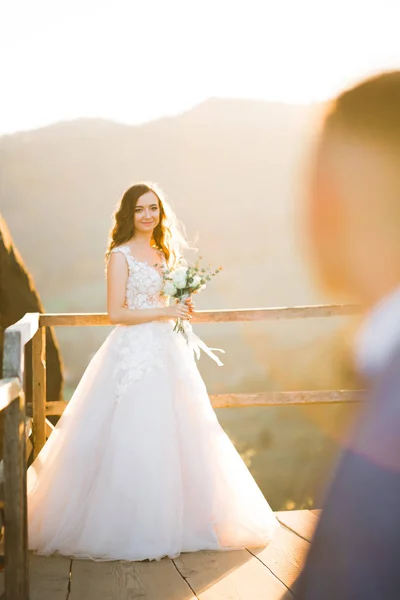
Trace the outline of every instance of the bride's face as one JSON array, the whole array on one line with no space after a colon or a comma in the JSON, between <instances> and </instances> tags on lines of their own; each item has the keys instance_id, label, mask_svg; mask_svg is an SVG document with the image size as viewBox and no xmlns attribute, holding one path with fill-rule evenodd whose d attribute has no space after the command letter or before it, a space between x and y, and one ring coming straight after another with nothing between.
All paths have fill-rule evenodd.
<instances>
[{"instance_id":1,"label":"bride's face","mask_svg":"<svg viewBox=\"0 0 400 600\"><path fill-rule=\"evenodd\" d=\"M134 214L134 227L136 232L148 233L152 232L158 224L160 220L160 212L159 201L156 195L151 191L142 195L138 200Z\"/></svg>"}]
</instances>

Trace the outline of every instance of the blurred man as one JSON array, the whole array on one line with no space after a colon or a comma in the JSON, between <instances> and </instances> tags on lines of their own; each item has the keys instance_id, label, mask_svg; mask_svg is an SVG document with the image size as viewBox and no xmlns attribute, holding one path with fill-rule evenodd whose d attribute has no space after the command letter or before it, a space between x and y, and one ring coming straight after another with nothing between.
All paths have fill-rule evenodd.
<instances>
[{"instance_id":1,"label":"blurred man","mask_svg":"<svg viewBox=\"0 0 400 600\"><path fill-rule=\"evenodd\" d=\"M309 208L310 236L319 273L327 287L367 307L369 313L359 334L356 345L356 360L360 373L367 383L368 393L362 411L335 473L305 567L299 581L296 599L302 600L400 600L400 71L383 74L366 81L338 97L326 116L320 137L315 162Z\"/></svg>"}]
</instances>

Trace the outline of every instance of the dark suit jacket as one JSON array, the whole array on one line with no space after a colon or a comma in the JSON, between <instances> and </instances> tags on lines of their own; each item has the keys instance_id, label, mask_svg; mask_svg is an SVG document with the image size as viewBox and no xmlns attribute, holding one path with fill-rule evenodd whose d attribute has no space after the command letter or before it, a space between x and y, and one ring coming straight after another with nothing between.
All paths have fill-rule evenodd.
<instances>
[{"instance_id":1,"label":"dark suit jacket","mask_svg":"<svg viewBox=\"0 0 400 600\"><path fill-rule=\"evenodd\" d=\"M299 578L296 596L297 600L400 600L400 351L377 379L373 382L359 421L337 468L311 547L303 572Z\"/></svg>"}]
</instances>

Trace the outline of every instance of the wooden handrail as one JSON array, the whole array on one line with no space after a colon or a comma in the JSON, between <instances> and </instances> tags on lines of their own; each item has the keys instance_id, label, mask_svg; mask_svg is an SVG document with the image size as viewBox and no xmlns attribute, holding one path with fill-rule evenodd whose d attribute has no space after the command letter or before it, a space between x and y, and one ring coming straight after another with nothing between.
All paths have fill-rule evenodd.
<instances>
[{"instance_id":1,"label":"wooden handrail","mask_svg":"<svg viewBox=\"0 0 400 600\"><path fill-rule=\"evenodd\" d=\"M18 397L22 390L20 379L16 377L12 378L2 379L0 381L0 411L5 409Z\"/></svg>"},{"instance_id":2,"label":"wooden handrail","mask_svg":"<svg viewBox=\"0 0 400 600\"><path fill-rule=\"evenodd\" d=\"M322 404L334 404L355 402L359 402L363 397L363 392L359 390L329 390L323 391L317 390L315 391L297 391L275 392L245 394L218 394L210 396L213 408L237 408L269 406L298 406Z\"/></svg>"},{"instance_id":3,"label":"wooden handrail","mask_svg":"<svg viewBox=\"0 0 400 600\"><path fill-rule=\"evenodd\" d=\"M347 305L324 305L289 307L245 309L229 309L205 311L196 311L193 317L193 322L203 323L246 322L268 320L293 319L304 318L317 318L339 316L350 316L361 312L361 306L345 304ZM53 314L49 313L40 315L39 322L39 326L110 326L110 322L106 313L81 313Z\"/></svg>"},{"instance_id":4,"label":"wooden handrail","mask_svg":"<svg viewBox=\"0 0 400 600\"><path fill-rule=\"evenodd\" d=\"M21 342L24 347L33 337L37 331L39 326L39 321L40 313L26 313L20 320L5 329L5 341L11 335L16 332L19 332L21 336Z\"/></svg>"},{"instance_id":5,"label":"wooden handrail","mask_svg":"<svg viewBox=\"0 0 400 600\"><path fill-rule=\"evenodd\" d=\"M3 376L4 378L17 376L23 382L24 359L24 346L35 336L39 326L39 313L27 313L24 317L14 324L4 330L3 369Z\"/></svg>"},{"instance_id":6,"label":"wooden handrail","mask_svg":"<svg viewBox=\"0 0 400 600\"><path fill-rule=\"evenodd\" d=\"M301 406L313 404L335 404L357 402L363 399L363 390L317 390L315 391L289 391L285 392L247 393L218 394L210 395L210 400L213 407L217 409L224 408L237 408L271 406ZM53 401L51 402L46 402L45 409L46 416L61 416L68 405L68 401ZM29 410L27 415L31 416Z\"/></svg>"},{"instance_id":7,"label":"wooden handrail","mask_svg":"<svg viewBox=\"0 0 400 600\"><path fill-rule=\"evenodd\" d=\"M32 406L28 408L33 417L33 456L37 456L53 428L45 416L61 415L67 406L66 402L46 402L46 326L110 326L108 315L104 313L76 314L36 314L28 314L17 323L5 331L4 344L3 377L9 378L0 382L0 407L10 414L5 438L14 458L5 469L5 478L11 481L13 468L15 487L9 486L5 501L6 513L8 509L6 544L6 555L13 556L12 566L6 562L6 599L27 600L28 594L26 499L26 472L25 465L26 447L23 423L26 416L24 394L22 388L25 344L32 338L33 382ZM361 312L361 307L353 305L317 305L309 306L201 311L196 311L193 321L199 323L254 322L272 320L350 316ZM210 396L213 408L261 406L324 404L360 401L363 392L347 390L337 391L320 391L278 392L243 394L218 394ZM16 512L12 513L12 506L16 507Z\"/></svg>"}]
</instances>

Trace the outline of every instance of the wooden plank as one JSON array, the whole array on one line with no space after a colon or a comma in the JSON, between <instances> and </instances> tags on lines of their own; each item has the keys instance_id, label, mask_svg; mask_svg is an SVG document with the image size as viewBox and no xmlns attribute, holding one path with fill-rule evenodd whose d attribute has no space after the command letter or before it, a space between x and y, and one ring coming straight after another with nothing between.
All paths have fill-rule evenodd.
<instances>
[{"instance_id":1,"label":"wooden plank","mask_svg":"<svg viewBox=\"0 0 400 600\"><path fill-rule=\"evenodd\" d=\"M38 328L39 317L39 313L27 313L23 318L16 323L5 329L4 334L3 366L2 377L6 378L11 377L17 377L23 382L23 376L24 364L23 355L24 347L28 341L30 341L35 334Z\"/></svg>"},{"instance_id":2,"label":"wooden plank","mask_svg":"<svg viewBox=\"0 0 400 600\"><path fill-rule=\"evenodd\" d=\"M200 600L256 600L281 600L283 596L288 590L260 561L246 550L240 551L218 552L200 552L192 554L184 554L174 560L175 565Z\"/></svg>"},{"instance_id":3,"label":"wooden plank","mask_svg":"<svg viewBox=\"0 0 400 600\"><path fill-rule=\"evenodd\" d=\"M293 592L295 583L303 567L308 550L310 546L309 542L298 536L290 530L280 527L267 547L258 551L251 550L252 553L288 588Z\"/></svg>"},{"instance_id":4,"label":"wooden plank","mask_svg":"<svg viewBox=\"0 0 400 600\"><path fill-rule=\"evenodd\" d=\"M20 331L6 331L4 337L3 373L2 374L3 378L11 378L16 377L21 381L23 381L23 369L24 365L23 356L23 351L24 347L22 343L22 335Z\"/></svg>"},{"instance_id":5,"label":"wooden plank","mask_svg":"<svg viewBox=\"0 0 400 600\"><path fill-rule=\"evenodd\" d=\"M292 319L303 318L316 318L338 316L350 316L361 312L361 307L354 305L316 305L314 306L286 307L270 308L246 309L233 309L202 311L196 311L193 316L193 321L201 323L230 322L246 322L266 320ZM87 326L91 325L102 326L110 325L107 313L72 313L70 314L42 314L39 321L41 326Z\"/></svg>"},{"instance_id":6,"label":"wooden plank","mask_svg":"<svg viewBox=\"0 0 400 600\"><path fill-rule=\"evenodd\" d=\"M59 326L63 327L68 326L111 326L107 313L67 313L65 314L42 314L40 317L40 326Z\"/></svg>"},{"instance_id":7,"label":"wooden plank","mask_svg":"<svg viewBox=\"0 0 400 600\"><path fill-rule=\"evenodd\" d=\"M344 316L348 316L360 313L361 311L360 306L350 305L318 305L314 306L286 307L249 309L233 309L214 311L196 311L193 315L193 321L202 323L213 322L244 322L287 319L319 318L323 317Z\"/></svg>"},{"instance_id":8,"label":"wooden plank","mask_svg":"<svg viewBox=\"0 0 400 600\"><path fill-rule=\"evenodd\" d=\"M290 511L277 512L276 515L280 523L284 525L300 536L309 541L311 540L318 522L318 517L309 510L294 510Z\"/></svg>"},{"instance_id":9,"label":"wooden plank","mask_svg":"<svg viewBox=\"0 0 400 600\"><path fill-rule=\"evenodd\" d=\"M8 334L18 331L21 335L21 343L23 347L33 338L37 331L39 326L39 313L26 313L21 319L12 325L5 329L4 335L6 339Z\"/></svg>"},{"instance_id":10,"label":"wooden plank","mask_svg":"<svg viewBox=\"0 0 400 600\"><path fill-rule=\"evenodd\" d=\"M68 596L69 581L71 560L63 557L46 557L30 554L29 558L30 578L30 600L66 600Z\"/></svg>"},{"instance_id":11,"label":"wooden plank","mask_svg":"<svg viewBox=\"0 0 400 600\"><path fill-rule=\"evenodd\" d=\"M68 596L69 578L71 560L63 557L45 557L39 556L29 553L29 571L30 577L29 586L30 600L66 600ZM0 573L0 594L4 594L4 571Z\"/></svg>"},{"instance_id":12,"label":"wooden plank","mask_svg":"<svg viewBox=\"0 0 400 600\"><path fill-rule=\"evenodd\" d=\"M35 459L46 442L45 418L46 416L45 408L46 398L46 327L41 327L33 338L32 353L33 369L32 411L33 421L33 437L34 451L33 455Z\"/></svg>"},{"instance_id":13,"label":"wooden plank","mask_svg":"<svg viewBox=\"0 0 400 600\"><path fill-rule=\"evenodd\" d=\"M46 416L58 416L62 415L68 403L67 401L56 401L54 402L47 402L45 406L45 410Z\"/></svg>"},{"instance_id":14,"label":"wooden plank","mask_svg":"<svg viewBox=\"0 0 400 600\"><path fill-rule=\"evenodd\" d=\"M11 600L28 600L29 591L28 586L26 499L26 464L25 425L25 407L23 393L6 409L5 416L4 441L4 495L6 532L5 533L5 588L6 598Z\"/></svg>"},{"instance_id":15,"label":"wooden plank","mask_svg":"<svg viewBox=\"0 0 400 600\"><path fill-rule=\"evenodd\" d=\"M130 562L120 561L113 562L73 561L72 565L71 588L69 600L129 600L133 599L152 600L196 600L189 586L179 574L171 560L165 559L161 561Z\"/></svg>"},{"instance_id":16,"label":"wooden plank","mask_svg":"<svg viewBox=\"0 0 400 600\"><path fill-rule=\"evenodd\" d=\"M322 404L333 404L354 402L358 402L362 400L364 395L362 391L358 390L337 390L319 390L317 391L301 391L279 392L271 392L251 394L219 394L210 396L211 401L213 408L228 408L258 406L297 405Z\"/></svg>"},{"instance_id":17,"label":"wooden plank","mask_svg":"<svg viewBox=\"0 0 400 600\"><path fill-rule=\"evenodd\" d=\"M0 411L9 405L14 399L18 397L22 390L22 386L18 377L0 379Z\"/></svg>"},{"instance_id":18,"label":"wooden plank","mask_svg":"<svg viewBox=\"0 0 400 600\"><path fill-rule=\"evenodd\" d=\"M211 395L210 398L213 408L242 408L254 406L276 406L281 405L288 406L318 404L332 404L356 402L363 401L364 393L358 390L349 390L341 391L329 390L327 391L309 391L277 392L253 394L221 394ZM47 402L45 406L46 416L61 416L69 402L63 401L57 401L55 402Z\"/></svg>"}]
</instances>

